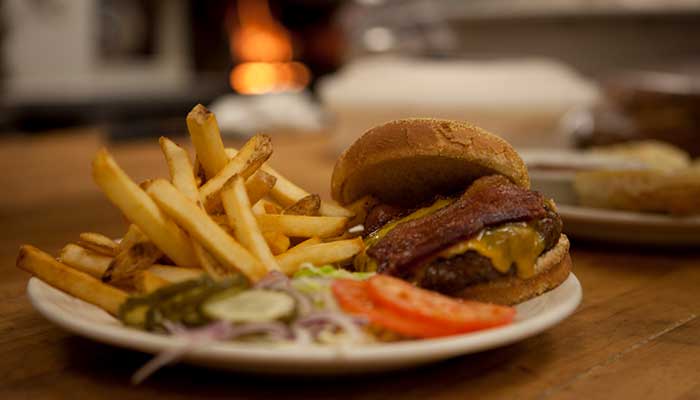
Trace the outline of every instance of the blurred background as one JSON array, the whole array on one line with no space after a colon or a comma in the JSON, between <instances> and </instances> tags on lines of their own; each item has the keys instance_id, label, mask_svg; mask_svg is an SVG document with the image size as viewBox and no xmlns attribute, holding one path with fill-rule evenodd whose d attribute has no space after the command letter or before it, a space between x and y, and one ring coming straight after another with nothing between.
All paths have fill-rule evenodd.
<instances>
[{"instance_id":1,"label":"blurred background","mask_svg":"<svg viewBox=\"0 0 700 400\"><path fill-rule=\"evenodd\" d=\"M186 134L184 116L195 103L205 104L215 112L224 133L242 137L257 132L321 132L332 136L333 148L340 150L368 127L390 119L408 116L428 116L466 119L500 134L519 147L563 147L613 143L634 138L659 138L681 146L694 155L700 155L700 1L684 0L212 0L6 0L2 3L1 44L2 107L0 132L35 135L62 128L97 125L115 140L146 136Z\"/></svg>"}]
</instances>

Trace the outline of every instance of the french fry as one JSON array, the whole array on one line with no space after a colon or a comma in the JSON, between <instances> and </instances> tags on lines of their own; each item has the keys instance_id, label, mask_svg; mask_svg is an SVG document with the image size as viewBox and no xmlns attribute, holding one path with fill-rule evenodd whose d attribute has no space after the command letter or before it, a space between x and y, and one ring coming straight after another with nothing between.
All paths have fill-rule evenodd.
<instances>
[{"instance_id":1,"label":"french fry","mask_svg":"<svg viewBox=\"0 0 700 400\"><path fill-rule=\"evenodd\" d=\"M341 206L335 203L327 201L322 201L320 208L319 213L324 216L349 217L353 216L352 212Z\"/></svg>"},{"instance_id":2,"label":"french fry","mask_svg":"<svg viewBox=\"0 0 700 400\"><path fill-rule=\"evenodd\" d=\"M254 215L269 214L281 214L283 210L280 206L269 200L265 199L260 199L252 208Z\"/></svg>"},{"instance_id":3,"label":"french fry","mask_svg":"<svg viewBox=\"0 0 700 400\"><path fill-rule=\"evenodd\" d=\"M129 178L117 164L106 149L101 149L97 154L93 162L93 178L107 196L126 216L131 222L139 227L150 239L154 244L179 266L197 266L197 261L188 237L179 227L162 212L151 198Z\"/></svg>"},{"instance_id":4,"label":"french fry","mask_svg":"<svg viewBox=\"0 0 700 400\"><path fill-rule=\"evenodd\" d=\"M255 216L262 231L277 231L291 237L310 237L317 236L323 238L340 235L344 232L347 218L343 217L310 216L290 215L278 215L265 214Z\"/></svg>"},{"instance_id":5,"label":"french fry","mask_svg":"<svg viewBox=\"0 0 700 400\"><path fill-rule=\"evenodd\" d=\"M288 250L290 246L291 242L289 237L279 232L270 231L266 232L261 232L264 238L273 255L278 255Z\"/></svg>"},{"instance_id":6,"label":"french fry","mask_svg":"<svg viewBox=\"0 0 700 400\"><path fill-rule=\"evenodd\" d=\"M193 168L193 171L195 176L195 180L198 188L202 186L201 185L207 181L207 179L201 164L196 156L195 157Z\"/></svg>"},{"instance_id":7,"label":"french fry","mask_svg":"<svg viewBox=\"0 0 700 400\"><path fill-rule=\"evenodd\" d=\"M69 266L86 273L96 278L100 278L111 262L113 258L111 257L96 253L75 244L69 243L61 251L59 258L61 262Z\"/></svg>"},{"instance_id":8,"label":"french fry","mask_svg":"<svg viewBox=\"0 0 700 400\"><path fill-rule=\"evenodd\" d=\"M210 218L219 225L222 226L229 227L228 217L224 214L209 214Z\"/></svg>"},{"instance_id":9,"label":"french fry","mask_svg":"<svg viewBox=\"0 0 700 400\"><path fill-rule=\"evenodd\" d=\"M227 215L229 218L229 224L233 226L236 239L254 255L258 258L268 271L278 271L279 267L258 226L256 219L251 210L251 206L247 194L244 179L239 176L234 176L224 187L221 192L222 202Z\"/></svg>"},{"instance_id":10,"label":"french fry","mask_svg":"<svg viewBox=\"0 0 700 400\"><path fill-rule=\"evenodd\" d=\"M117 255L113 258L106 270L102 274L101 278L104 282L111 283L124 283L131 284L138 272L149 267L157 260L164 255L136 225L131 224L118 245Z\"/></svg>"},{"instance_id":11,"label":"french fry","mask_svg":"<svg viewBox=\"0 0 700 400\"><path fill-rule=\"evenodd\" d=\"M312 237L308 239L299 243L290 249L288 250L297 250L310 245L322 243L322 240L318 237Z\"/></svg>"},{"instance_id":12,"label":"french fry","mask_svg":"<svg viewBox=\"0 0 700 400\"><path fill-rule=\"evenodd\" d=\"M271 250L274 255L280 254L286 251L290 247L291 241L289 237L280 232L272 231L262 231L262 234ZM254 215L258 215L270 213L275 214L281 213L282 209L277 205L265 199L262 199L251 208Z\"/></svg>"},{"instance_id":13,"label":"french fry","mask_svg":"<svg viewBox=\"0 0 700 400\"><path fill-rule=\"evenodd\" d=\"M144 294L150 293L161 288L173 283L167 280L148 270L140 272L136 277L134 281L134 285L137 291Z\"/></svg>"},{"instance_id":14,"label":"french fry","mask_svg":"<svg viewBox=\"0 0 700 400\"><path fill-rule=\"evenodd\" d=\"M276 183L276 178L262 170L258 170L256 173L246 180L245 186L249 200L252 206L256 203L270 192Z\"/></svg>"},{"instance_id":15,"label":"french fry","mask_svg":"<svg viewBox=\"0 0 700 400\"><path fill-rule=\"evenodd\" d=\"M138 273L148 268L156 262L164 254L149 240L144 240L133 243L119 252L110 263L108 267L104 272L102 276L103 281L109 283L132 283Z\"/></svg>"},{"instance_id":16,"label":"french fry","mask_svg":"<svg viewBox=\"0 0 700 400\"><path fill-rule=\"evenodd\" d=\"M278 205L268 200L264 199L260 201L261 202L263 207L264 213L269 214L282 214L283 208Z\"/></svg>"},{"instance_id":17,"label":"french fry","mask_svg":"<svg viewBox=\"0 0 700 400\"><path fill-rule=\"evenodd\" d=\"M282 214L293 215L299 215L318 216L321 204L320 196L313 194L302 198L295 203L288 207L283 210Z\"/></svg>"},{"instance_id":18,"label":"french fry","mask_svg":"<svg viewBox=\"0 0 700 400\"><path fill-rule=\"evenodd\" d=\"M169 282L174 283L180 282L185 280L196 279L201 277L205 272L201 269L185 268L167 265L161 265L157 264L150 267L147 271Z\"/></svg>"},{"instance_id":19,"label":"french fry","mask_svg":"<svg viewBox=\"0 0 700 400\"><path fill-rule=\"evenodd\" d=\"M266 212L263 202L264 200L263 198L262 200L253 205L251 209L252 209L252 212L256 215L265 214Z\"/></svg>"},{"instance_id":20,"label":"french fry","mask_svg":"<svg viewBox=\"0 0 700 400\"><path fill-rule=\"evenodd\" d=\"M167 163L173 185L188 198L195 202L199 199L199 194L192 166L189 159L187 152L182 148L166 137L159 137L159 143L162 151Z\"/></svg>"},{"instance_id":21,"label":"french fry","mask_svg":"<svg viewBox=\"0 0 700 400\"><path fill-rule=\"evenodd\" d=\"M50 255L30 245L23 245L20 249L16 263L17 267L31 273L48 284L75 297L99 307L113 315L117 315L121 304L127 299L127 294L123 291L103 283L97 279L83 272L74 269L57 261Z\"/></svg>"},{"instance_id":22,"label":"french fry","mask_svg":"<svg viewBox=\"0 0 700 400\"><path fill-rule=\"evenodd\" d=\"M148 193L166 214L172 218L200 243L231 273L240 271L253 281L256 281L264 276L267 272L264 266L252 255L193 202L188 199L166 180L158 179L147 189Z\"/></svg>"},{"instance_id":23,"label":"french fry","mask_svg":"<svg viewBox=\"0 0 700 400\"><path fill-rule=\"evenodd\" d=\"M201 208L201 204L199 201L199 194L193 169L186 151L168 139L161 136L160 141L159 140L169 168L172 183L182 194ZM225 269L195 240L192 240L193 249L200 266L211 275L214 279L220 279L224 277L226 273Z\"/></svg>"},{"instance_id":24,"label":"french fry","mask_svg":"<svg viewBox=\"0 0 700 400\"><path fill-rule=\"evenodd\" d=\"M229 158L225 152L219 129L215 115L202 105L198 104L191 110L186 119L187 125L191 140L196 150L197 158L201 164L207 178L212 178L229 163Z\"/></svg>"},{"instance_id":25,"label":"french fry","mask_svg":"<svg viewBox=\"0 0 700 400\"><path fill-rule=\"evenodd\" d=\"M364 225L367 215L371 209L380 202L374 197L370 195L367 195L348 205L347 208L355 215L348 221L348 226L351 227L358 225Z\"/></svg>"},{"instance_id":26,"label":"french fry","mask_svg":"<svg viewBox=\"0 0 700 400\"><path fill-rule=\"evenodd\" d=\"M196 279L201 277L204 271L200 269L184 268L172 266L155 265L146 270L141 272L135 279L135 286L138 291L142 293L149 293L165 286L176 283L192 279Z\"/></svg>"},{"instance_id":27,"label":"french fry","mask_svg":"<svg viewBox=\"0 0 700 400\"><path fill-rule=\"evenodd\" d=\"M77 244L87 249L100 254L112 257L116 255L119 246L115 241L101 234L92 232L85 232L80 234Z\"/></svg>"},{"instance_id":28,"label":"french fry","mask_svg":"<svg viewBox=\"0 0 700 400\"><path fill-rule=\"evenodd\" d=\"M300 248L297 246L276 257L281 269L285 274L290 275L294 274L302 263L308 262L316 265L320 265L347 260L362 251L364 244L361 238L345 240L325 243L306 245Z\"/></svg>"},{"instance_id":29,"label":"french fry","mask_svg":"<svg viewBox=\"0 0 700 400\"><path fill-rule=\"evenodd\" d=\"M123 236L121 240L118 245L117 253L124 251L135 244L141 242L145 242L149 240L148 238L139 227L131 223L126 232Z\"/></svg>"},{"instance_id":30,"label":"french fry","mask_svg":"<svg viewBox=\"0 0 700 400\"><path fill-rule=\"evenodd\" d=\"M310 194L283 176L265 163L260 169L275 177L278 180L269 194L285 208L291 205ZM347 217L352 217L353 215L351 211L331 202L323 201L320 208L320 214L324 216ZM237 154L239 150L232 148L225 148L228 157L233 157Z\"/></svg>"},{"instance_id":31,"label":"french fry","mask_svg":"<svg viewBox=\"0 0 700 400\"><path fill-rule=\"evenodd\" d=\"M235 157L231 158L224 168L206 182L200 189L200 198L202 203L207 211L213 210L222 203L219 193L224 184L233 176L238 174L246 179L253 175L264 162L269 158L272 153L272 144L269 136L262 134L257 134L247 141Z\"/></svg>"},{"instance_id":32,"label":"french fry","mask_svg":"<svg viewBox=\"0 0 700 400\"><path fill-rule=\"evenodd\" d=\"M200 244L193 239L193 243L195 247L195 253L199 261L201 268L205 271L213 278L217 280L220 280L231 274L230 271L226 268L208 251Z\"/></svg>"}]
</instances>

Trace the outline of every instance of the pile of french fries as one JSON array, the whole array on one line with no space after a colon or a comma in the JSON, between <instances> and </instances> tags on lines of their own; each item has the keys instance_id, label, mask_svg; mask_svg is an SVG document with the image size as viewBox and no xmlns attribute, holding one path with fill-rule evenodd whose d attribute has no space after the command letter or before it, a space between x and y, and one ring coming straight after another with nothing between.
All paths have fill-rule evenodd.
<instances>
[{"instance_id":1,"label":"pile of french fries","mask_svg":"<svg viewBox=\"0 0 700 400\"><path fill-rule=\"evenodd\" d=\"M106 149L99 150L93 162L93 178L110 201L119 208L130 223L120 242L94 232L82 233L76 241L65 246L57 259L30 245L21 246L16 266L31 273L52 286L117 315L120 306L131 293L147 293L167 285L207 274L216 280L241 272L254 283L272 271L281 271L288 275L294 274L303 263L322 264L345 262L364 250L363 240L347 232L353 212L305 191L265 164L273 152L271 139L263 134L255 135L238 150L224 147L215 116L202 105L196 105L187 117L187 125L196 154L194 166L186 150L163 136L159 142L170 173L170 179L154 179L138 184L125 173Z\"/></svg>"}]
</instances>

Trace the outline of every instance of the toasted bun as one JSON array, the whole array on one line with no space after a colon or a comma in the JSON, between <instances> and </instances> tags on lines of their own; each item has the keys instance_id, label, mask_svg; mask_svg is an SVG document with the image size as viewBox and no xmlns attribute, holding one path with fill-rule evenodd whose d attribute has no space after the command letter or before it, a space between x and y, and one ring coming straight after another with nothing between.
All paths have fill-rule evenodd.
<instances>
[{"instance_id":1,"label":"toasted bun","mask_svg":"<svg viewBox=\"0 0 700 400\"><path fill-rule=\"evenodd\" d=\"M535 275L528 279L522 279L515 276L504 277L481 284L470 286L454 296L456 297L499 304L510 305L516 304L532 298L557 287L567 278L571 270L572 264L569 254L569 242L567 237L562 234L557 244L551 249L539 257L535 266Z\"/></svg>"},{"instance_id":2,"label":"toasted bun","mask_svg":"<svg viewBox=\"0 0 700 400\"><path fill-rule=\"evenodd\" d=\"M526 166L514 149L504 140L482 129L464 122L426 118L411 118L392 121L369 130L341 155L334 168L331 185L332 197L341 204L347 204L368 194L374 195L385 202L396 204L414 204L433 197L437 194L445 194L464 189L472 181L482 176L493 174L503 175L519 186L529 189L530 184Z\"/></svg>"}]
</instances>

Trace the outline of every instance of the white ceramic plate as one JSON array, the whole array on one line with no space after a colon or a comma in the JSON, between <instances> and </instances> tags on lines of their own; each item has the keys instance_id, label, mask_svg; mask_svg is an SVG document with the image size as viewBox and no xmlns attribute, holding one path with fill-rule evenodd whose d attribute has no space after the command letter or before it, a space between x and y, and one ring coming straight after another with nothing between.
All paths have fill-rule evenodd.
<instances>
[{"instance_id":1,"label":"white ceramic plate","mask_svg":"<svg viewBox=\"0 0 700 400\"><path fill-rule=\"evenodd\" d=\"M422 340L344 347L284 345L270 346L229 342L213 342L188 353L184 360L191 363L218 368L266 373L316 375L354 373L400 369L506 345L537 334L555 325L574 312L581 299L581 285L572 273L565 282L554 290L517 306L517 316L514 323L507 326L479 332L439 339ZM179 345L180 341L171 337L141 331L126 327L102 310L53 288L37 278L31 278L28 285L28 295L34 307L49 320L67 330L82 336L113 345L150 353L155 353Z\"/></svg>"},{"instance_id":2,"label":"white ceramic plate","mask_svg":"<svg viewBox=\"0 0 700 400\"><path fill-rule=\"evenodd\" d=\"M600 241L629 244L643 244L667 246L685 246L700 245L700 217L676 217L667 215L592 208L578 205L578 199L573 186L574 173L566 171L531 171L530 175L532 188L554 199L557 203L558 212L564 223L564 232L571 237Z\"/></svg>"},{"instance_id":3,"label":"white ceramic plate","mask_svg":"<svg viewBox=\"0 0 700 400\"><path fill-rule=\"evenodd\" d=\"M612 210L599 209L577 206L557 204L558 211L564 222L564 230L569 236L602 241L631 244L645 244L675 246L683 246L700 245L700 217L679 217Z\"/></svg>"}]
</instances>

